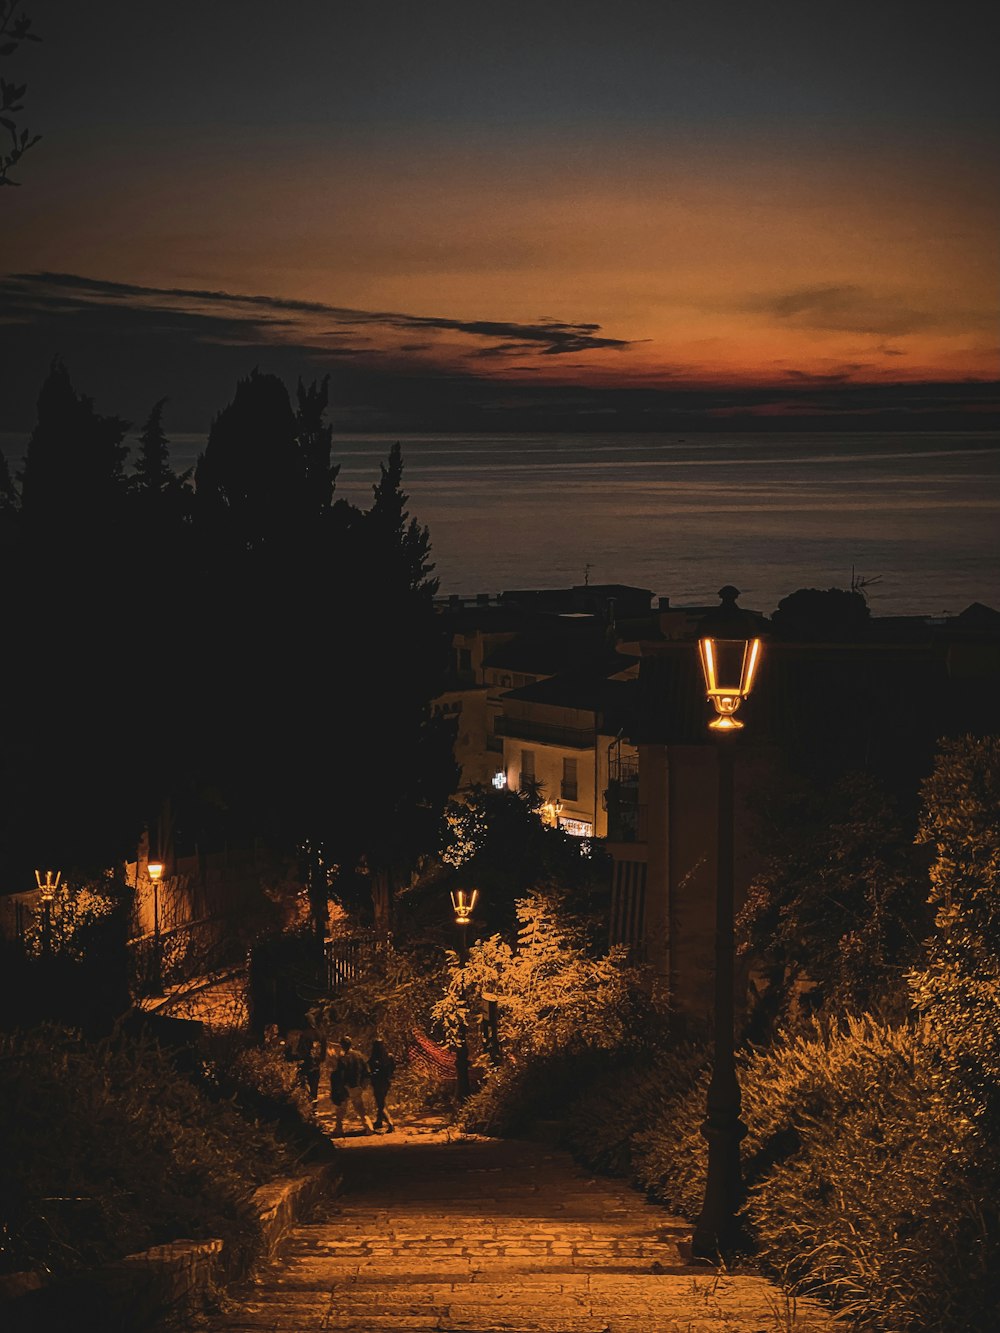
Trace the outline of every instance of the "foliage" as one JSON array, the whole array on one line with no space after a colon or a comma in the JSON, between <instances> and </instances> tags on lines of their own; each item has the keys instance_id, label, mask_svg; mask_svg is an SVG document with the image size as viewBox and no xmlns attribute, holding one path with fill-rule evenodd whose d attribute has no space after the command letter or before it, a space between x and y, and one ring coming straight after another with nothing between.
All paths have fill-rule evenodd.
<instances>
[{"instance_id":1,"label":"foliage","mask_svg":"<svg viewBox=\"0 0 1000 1333\"><path fill-rule=\"evenodd\" d=\"M576 1052L568 1056L558 1052L550 1052L525 1061L506 1061L488 1074L479 1087L461 1107L460 1122L465 1131L495 1136L516 1136L530 1132L538 1121L556 1121L561 1125L572 1100L594 1075L601 1053L594 1051Z\"/></svg>"},{"instance_id":2,"label":"foliage","mask_svg":"<svg viewBox=\"0 0 1000 1333\"><path fill-rule=\"evenodd\" d=\"M782 599L772 617L773 632L779 637L792 640L825 642L854 641L863 638L870 616L869 608L863 594L854 588L849 590L836 588L825 590L804 587Z\"/></svg>"},{"instance_id":3,"label":"foliage","mask_svg":"<svg viewBox=\"0 0 1000 1333\"><path fill-rule=\"evenodd\" d=\"M23 99L27 85L19 85L0 78L0 125L10 137L10 146L0 151L0 186L20 184L9 175L25 153L40 141L41 135L32 135L29 130L18 125L14 117L23 109ZM37 42L41 40L31 29L33 20L22 12L21 0L0 0L0 57L5 59L16 52L22 42Z\"/></svg>"},{"instance_id":4,"label":"foliage","mask_svg":"<svg viewBox=\"0 0 1000 1333\"><path fill-rule=\"evenodd\" d=\"M937 1053L925 1027L884 1023L864 1016L838 1024L814 1022L809 1029L780 1039L768 1050L744 1050L740 1062L744 1120L749 1130L743 1146L744 1175L750 1191L747 1212L762 1263L794 1287L819 1293L857 1319L859 1328L948 1332L986 1328L999 1297L1000 1221L997 1211L1000 1153L942 1083ZM638 1185L675 1212L693 1219L702 1204L708 1152L699 1130L705 1110L708 1075L705 1053L694 1048L663 1049L646 1062L616 1061L568 1108L566 1140L592 1168L629 1173Z\"/></svg>"},{"instance_id":5,"label":"foliage","mask_svg":"<svg viewBox=\"0 0 1000 1333\"><path fill-rule=\"evenodd\" d=\"M86 947L88 932L97 922L111 915L116 906L116 897L110 891L110 884L86 883L73 886L63 879L48 906L47 921L45 909L42 905L24 929L24 942L26 950L31 956L38 957L47 949L56 954L64 954L70 957L81 957Z\"/></svg>"},{"instance_id":6,"label":"foliage","mask_svg":"<svg viewBox=\"0 0 1000 1333\"><path fill-rule=\"evenodd\" d=\"M129 1037L120 1032L93 1044L64 1029L47 1028L0 1036L0 1133L6 1149L0 1158L0 1190L6 1202L0 1266L6 1271L33 1268L56 1272L94 1265L171 1239L221 1237L242 1248L253 1229L251 1194L258 1184L293 1165L287 1151L269 1128L243 1118L231 1104L208 1099L177 1071L169 1056L147 1037Z\"/></svg>"},{"instance_id":7,"label":"foliage","mask_svg":"<svg viewBox=\"0 0 1000 1333\"><path fill-rule=\"evenodd\" d=\"M602 857L587 855L582 840L544 823L538 816L541 795L494 789L491 785L473 785L447 807L447 835L442 846L441 859L454 873L455 883L478 887L480 894L477 916L487 930L508 933L516 924L515 903L541 887L564 898L562 910L583 924L609 879Z\"/></svg>"},{"instance_id":8,"label":"foliage","mask_svg":"<svg viewBox=\"0 0 1000 1333\"><path fill-rule=\"evenodd\" d=\"M403 952L387 945L374 953L366 967L355 977L340 986L336 994L316 1007L310 1015L314 1025L330 1039L337 1039L346 1032L358 1044L366 1048L375 1035L381 1036L401 1067L415 1029L427 1030L435 997L441 990L443 966L435 960L435 954L424 954L418 949Z\"/></svg>"},{"instance_id":9,"label":"foliage","mask_svg":"<svg viewBox=\"0 0 1000 1333\"><path fill-rule=\"evenodd\" d=\"M706 1158L705 1145L699 1131L704 1115L708 1075L706 1050L698 1045L661 1039L647 1049L620 1058L579 1095L571 1107L566 1130L567 1142L578 1156L596 1169L638 1180L644 1189L687 1216L694 1216L700 1204ZM673 1150L666 1152L665 1131L673 1137Z\"/></svg>"},{"instance_id":10,"label":"foliage","mask_svg":"<svg viewBox=\"0 0 1000 1333\"><path fill-rule=\"evenodd\" d=\"M753 879L739 923L743 946L766 976L768 989L756 1019L760 1031L769 1023L787 1024L794 1016L804 987L811 1007L829 1015L873 1011L900 1016L909 1009L904 973L917 956L925 918L923 869L884 790L870 774L854 773L823 786L800 779L768 787L757 807L756 824L763 865Z\"/></svg>"},{"instance_id":11,"label":"foliage","mask_svg":"<svg viewBox=\"0 0 1000 1333\"><path fill-rule=\"evenodd\" d=\"M909 974L914 1004L927 1017L954 1087L979 1113L988 1112L995 1127L1000 1124L1000 737L964 738L943 742L932 774L923 784L923 810L917 839L933 848L930 902L935 911L935 929L922 962Z\"/></svg>"},{"instance_id":12,"label":"foliage","mask_svg":"<svg viewBox=\"0 0 1000 1333\"><path fill-rule=\"evenodd\" d=\"M934 1047L922 1029L858 1018L839 1031L829 1028L784 1043L751 1061L745 1073L751 1151L767 1149L750 1170L756 1173L748 1208L763 1261L787 1280L821 1292L866 1327L941 1333L988 1328L1000 1301L1000 1220L997 1209L1000 1163L996 1149L942 1086Z\"/></svg>"},{"instance_id":13,"label":"foliage","mask_svg":"<svg viewBox=\"0 0 1000 1333\"><path fill-rule=\"evenodd\" d=\"M176 812L177 846L210 850L256 840L289 857L306 845L317 862L341 868L345 881L363 864L391 885L407 883L418 857L439 845L441 811L456 782L449 724L431 716L447 665L447 629L434 609L428 533L407 513L399 446L391 451L367 513L333 499L332 427L327 423L328 382L299 384L294 404L280 378L256 370L246 377L212 423L194 495L170 469L160 399L143 425L134 472L125 475L127 422L97 412L57 359L43 384L18 491L5 477L0 482L10 638L31 648L2 660L0 688L21 701L4 746L0 855L9 884L18 884L39 864L91 870L124 858L168 792ZM179 671L170 626L198 648L198 672ZM124 763L123 757L148 755L151 726L159 739L155 763ZM313 901L316 929L324 927L325 894Z\"/></svg>"},{"instance_id":14,"label":"foliage","mask_svg":"<svg viewBox=\"0 0 1000 1333\"><path fill-rule=\"evenodd\" d=\"M462 966L456 953L450 953L448 989L432 1010L452 1043L457 1045L460 1029L469 1025L474 1014L488 999L497 1001L500 1045L506 1060L516 1065L542 1055L621 1046L627 1042L634 1013L632 976L624 966L625 951L617 946L601 958L590 957L584 940L571 924L559 920L558 905L537 893L517 902L518 941L514 949L498 934L471 947L466 966Z\"/></svg>"},{"instance_id":15,"label":"foliage","mask_svg":"<svg viewBox=\"0 0 1000 1333\"><path fill-rule=\"evenodd\" d=\"M63 540L86 532L92 542L103 538L102 527L120 515L125 493L124 462L128 448L123 443L128 423L117 417L98 414L91 399L76 392L63 363L55 359L39 394L37 423L27 444L21 481L23 516L41 536L51 538L52 524L63 525Z\"/></svg>"}]
</instances>

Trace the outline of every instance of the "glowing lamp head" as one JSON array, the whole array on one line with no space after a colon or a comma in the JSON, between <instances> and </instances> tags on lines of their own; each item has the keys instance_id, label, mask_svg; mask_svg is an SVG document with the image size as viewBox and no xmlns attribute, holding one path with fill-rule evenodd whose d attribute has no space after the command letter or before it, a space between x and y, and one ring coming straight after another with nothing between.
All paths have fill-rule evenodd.
<instances>
[{"instance_id":1,"label":"glowing lamp head","mask_svg":"<svg viewBox=\"0 0 1000 1333\"><path fill-rule=\"evenodd\" d=\"M474 889L470 892L461 889L451 891L451 897L456 923L463 926L468 924L475 907L478 896L478 890Z\"/></svg>"},{"instance_id":2,"label":"glowing lamp head","mask_svg":"<svg viewBox=\"0 0 1000 1333\"><path fill-rule=\"evenodd\" d=\"M744 723L735 716L743 700L749 696L753 687L762 652L761 639L752 633L753 626L747 624L747 617L734 605L739 591L728 585L719 594L723 604L714 616L707 616L703 624L703 635L699 641L699 652L707 697L715 709L716 716L708 726L719 733L741 730Z\"/></svg>"},{"instance_id":3,"label":"glowing lamp head","mask_svg":"<svg viewBox=\"0 0 1000 1333\"><path fill-rule=\"evenodd\" d=\"M36 881L42 901L48 903L52 901L61 881L61 871L44 870L44 879L42 870L35 870Z\"/></svg>"},{"instance_id":4,"label":"glowing lamp head","mask_svg":"<svg viewBox=\"0 0 1000 1333\"><path fill-rule=\"evenodd\" d=\"M147 872L149 879L155 883L160 881L165 868L163 863L158 861L152 861L147 863Z\"/></svg>"}]
</instances>

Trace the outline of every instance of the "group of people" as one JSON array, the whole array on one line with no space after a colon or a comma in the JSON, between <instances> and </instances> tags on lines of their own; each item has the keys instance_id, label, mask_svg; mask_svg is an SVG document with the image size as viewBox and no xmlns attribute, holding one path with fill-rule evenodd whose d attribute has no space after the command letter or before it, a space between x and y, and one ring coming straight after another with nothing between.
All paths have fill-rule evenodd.
<instances>
[{"instance_id":1,"label":"group of people","mask_svg":"<svg viewBox=\"0 0 1000 1333\"><path fill-rule=\"evenodd\" d=\"M339 1043L326 1043L314 1033L301 1033L297 1042L285 1042L286 1058L296 1064L299 1079L315 1108L317 1104L320 1080L325 1057L329 1062L329 1088L336 1119L334 1136L344 1136L344 1116L349 1106L362 1122L363 1133L369 1134L384 1128L386 1132L394 1132L395 1127L386 1105L396 1064L384 1041L377 1037L373 1040L370 1054L367 1061L348 1035L340 1037ZM375 1105L376 1116L373 1124L365 1100L365 1088L370 1086Z\"/></svg>"}]
</instances>

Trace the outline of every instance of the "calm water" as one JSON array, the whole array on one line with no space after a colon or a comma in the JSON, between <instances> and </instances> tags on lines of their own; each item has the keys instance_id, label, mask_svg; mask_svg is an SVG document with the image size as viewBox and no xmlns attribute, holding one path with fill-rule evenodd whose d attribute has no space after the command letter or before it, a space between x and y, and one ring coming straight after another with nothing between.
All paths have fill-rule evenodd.
<instances>
[{"instance_id":1,"label":"calm water","mask_svg":"<svg viewBox=\"0 0 1000 1333\"><path fill-rule=\"evenodd\" d=\"M956 613L977 599L1000 609L1000 434L831 434L808 435L588 436L401 436L410 512L429 527L442 593L494 592L509 588L616 582L646 587L676 603L709 600L726 581L741 588L745 605L768 611L799 586L848 586L852 575L879 580L867 589L873 614ZM341 466L336 494L365 506L394 436L335 437L335 455ZM203 446L203 436L174 436L172 457L175 467L187 466Z\"/></svg>"},{"instance_id":2,"label":"calm water","mask_svg":"<svg viewBox=\"0 0 1000 1333\"><path fill-rule=\"evenodd\" d=\"M710 599L726 581L741 587L744 604L770 612L781 597L802 586L849 586L853 566L858 577L880 580L867 590L873 614L956 613L976 599L1000 608L1000 434L731 436L718 434L682 440L661 436L407 437L402 442L410 511L429 527L443 593L582 584L589 566L589 581L630 583L669 596L675 604ZM338 494L364 505L392 437L368 437L337 440Z\"/></svg>"}]
</instances>

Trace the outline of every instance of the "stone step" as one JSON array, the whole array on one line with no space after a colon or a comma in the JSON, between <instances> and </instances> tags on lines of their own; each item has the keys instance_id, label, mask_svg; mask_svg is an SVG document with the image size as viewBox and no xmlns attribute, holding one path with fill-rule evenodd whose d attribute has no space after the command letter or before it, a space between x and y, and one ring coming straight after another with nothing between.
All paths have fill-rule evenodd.
<instances>
[{"instance_id":1,"label":"stone step","mask_svg":"<svg viewBox=\"0 0 1000 1333\"><path fill-rule=\"evenodd\" d=\"M759 1276L719 1274L684 1262L677 1244L690 1238L690 1227L616 1182L592 1179L579 1171L568 1156L530 1143L451 1139L446 1133L419 1136L404 1129L393 1137L339 1140L344 1168L344 1193L327 1202L311 1223L296 1228L280 1254L223 1314L198 1325L208 1333L564 1333L774 1333L779 1328L801 1333L831 1333L830 1317L801 1301L795 1322L785 1319L782 1293Z\"/></svg>"}]
</instances>

